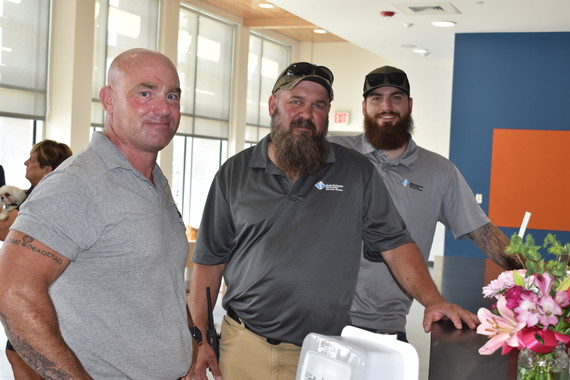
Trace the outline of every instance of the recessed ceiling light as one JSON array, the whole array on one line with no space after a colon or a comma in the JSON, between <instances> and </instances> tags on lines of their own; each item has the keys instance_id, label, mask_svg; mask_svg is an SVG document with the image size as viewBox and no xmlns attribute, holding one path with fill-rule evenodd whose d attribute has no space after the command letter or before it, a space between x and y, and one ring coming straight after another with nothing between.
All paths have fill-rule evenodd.
<instances>
[{"instance_id":1,"label":"recessed ceiling light","mask_svg":"<svg viewBox=\"0 0 570 380\"><path fill-rule=\"evenodd\" d=\"M313 32L317 34L326 34L327 32L326 30L322 29L314 29Z\"/></svg>"},{"instance_id":2,"label":"recessed ceiling light","mask_svg":"<svg viewBox=\"0 0 570 380\"><path fill-rule=\"evenodd\" d=\"M413 49L413 52L423 56L425 56L429 55L429 51L426 49Z\"/></svg>"},{"instance_id":3,"label":"recessed ceiling light","mask_svg":"<svg viewBox=\"0 0 570 380\"><path fill-rule=\"evenodd\" d=\"M274 5L269 3L261 3L260 2L259 7L263 8L270 9L274 7Z\"/></svg>"},{"instance_id":4,"label":"recessed ceiling light","mask_svg":"<svg viewBox=\"0 0 570 380\"><path fill-rule=\"evenodd\" d=\"M452 27L456 25L456 22L452 21L436 21L432 22L432 25L438 27Z\"/></svg>"}]
</instances>

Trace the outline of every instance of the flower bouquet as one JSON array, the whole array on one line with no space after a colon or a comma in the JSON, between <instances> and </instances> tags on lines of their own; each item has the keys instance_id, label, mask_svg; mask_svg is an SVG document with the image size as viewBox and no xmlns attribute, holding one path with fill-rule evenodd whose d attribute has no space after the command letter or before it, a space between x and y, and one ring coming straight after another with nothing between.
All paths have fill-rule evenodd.
<instances>
[{"instance_id":1,"label":"flower bouquet","mask_svg":"<svg viewBox=\"0 0 570 380\"><path fill-rule=\"evenodd\" d=\"M477 333L488 336L489 340L478 350L481 355L489 355L501 348L504 355L514 348L520 350L519 361L518 379L569 379L568 357L565 346L570 342L570 278L568 272L568 254L570 250L570 244L562 245L553 234L548 234L542 247L546 249L553 259L545 260L531 235L527 235L525 240L514 234L505 250L506 254L515 255L524 269L503 272L483 289L484 296L498 300L491 309L479 308L478 317L481 322L477 329Z\"/></svg>"}]
</instances>

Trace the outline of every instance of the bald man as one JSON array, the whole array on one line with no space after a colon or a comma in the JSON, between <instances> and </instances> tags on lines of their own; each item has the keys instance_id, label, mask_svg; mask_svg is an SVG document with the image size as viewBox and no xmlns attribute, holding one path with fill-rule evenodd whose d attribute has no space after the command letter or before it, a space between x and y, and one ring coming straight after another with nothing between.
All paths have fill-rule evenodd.
<instances>
[{"instance_id":1,"label":"bald man","mask_svg":"<svg viewBox=\"0 0 570 380\"><path fill-rule=\"evenodd\" d=\"M109 69L108 84L100 90L100 98L106 113L103 133L95 133L87 149L69 160L43 179L22 208L0 252L0 317L11 343L29 365L45 378L102 379L173 379L185 377L191 365L191 345L183 275L188 249L185 227L175 206L167 180L156 163L157 155L173 138L180 120L180 83L174 64L164 55L144 49L133 49L118 55Z\"/></svg>"}]
</instances>

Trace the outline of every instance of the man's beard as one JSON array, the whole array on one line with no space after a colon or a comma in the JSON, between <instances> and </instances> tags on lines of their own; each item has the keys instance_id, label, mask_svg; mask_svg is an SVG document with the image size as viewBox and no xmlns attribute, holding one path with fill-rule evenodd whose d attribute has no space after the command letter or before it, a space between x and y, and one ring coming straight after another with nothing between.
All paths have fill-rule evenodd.
<instances>
[{"instance_id":1,"label":"man's beard","mask_svg":"<svg viewBox=\"0 0 570 380\"><path fill-rule=\"evenodd\" d=\"M410 113L403 116L398 121L389 124L387 123L381 126L378 123L377 114L374 118L366 113L364 115L364 123L365 137L375 149L391 151L403 147L409 140L412 134L414 127L413 120Z\"/></svg>"},{"instance_id":2,"label":"man's beard","mask_svg":"<svg viewBox=\"0 0 570 380\"><path fill-rule=\"evenodd\" d=\"M328 120L326 121L327 127L323 132L318 133L315 124L309 120L303 119L299 119L292 122L287 130L280 124L279 113L277 109L271 118L271 140L275 149L275 156L276 164L281 170L290 175L297 176L306 176L315 174L325 165L329 150L329 145L325 138L328 127ZM304 131L300 133L294 133L294 128L301 127L310 129L311 133Z\"/></svg>"}]
</instances>

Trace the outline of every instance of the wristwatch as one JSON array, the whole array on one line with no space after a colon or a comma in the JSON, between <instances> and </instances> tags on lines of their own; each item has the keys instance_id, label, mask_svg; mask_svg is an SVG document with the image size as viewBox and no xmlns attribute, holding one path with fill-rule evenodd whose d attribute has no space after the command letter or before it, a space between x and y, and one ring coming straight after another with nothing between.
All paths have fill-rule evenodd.
<instances>
[{"instance_id":1,"label":"wristwatch","mask_svg":"<svg viewBox=\"0 0 570 380\"><path fill-rule=\"evenodd\" d=\"M190 332L192 337L196 342L198 344L200 344L202 341L202 334L200 330L197 326L194 325L189 327Z\"/></svg>"}]
</instances>

